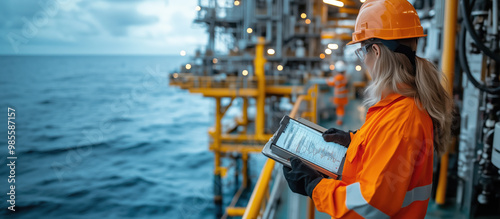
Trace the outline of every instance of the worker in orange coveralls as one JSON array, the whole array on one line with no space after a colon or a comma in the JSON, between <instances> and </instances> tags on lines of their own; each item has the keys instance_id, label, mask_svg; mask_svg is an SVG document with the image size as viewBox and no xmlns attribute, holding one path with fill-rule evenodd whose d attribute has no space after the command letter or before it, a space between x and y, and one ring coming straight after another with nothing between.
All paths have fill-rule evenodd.
<instances>
[{"instance_id":1,"label":"worker in orange coveralls","mask_svg":"<svg viewBox=\"0 0 500 219\"><path fill-rule=\"evenodd\" d=\"M348 98L347 79L345 75L346 67L343 61L337 61L335 64L335 69L338 73L332 78L325 81L330 86L334 87L333 103L336 107L337 125L342 125L345 112L345 107L348 102Z\"/></svg>"},{"instance_id":2,"label":"worker in orange coveralls","mask_svg":"<svg viewBox=\"0 0 500 219\"><path fill-rule=\"evenodd\" d=\"M353 133L331 128L322 135L326 142L334 142L348 147L341 180L326 178L296 157L290 158L292 168L283 167L284 175L292 191L312 198L317 209L330 215L334 218L425 218L432 187L433 163L434 153L440 154L445 151L450 139L452 100L440 83L441 75L432 63L415 55L418 37L425 37L417 12L407 0L367 0L360 9L350 44L362 44L356 53L372 76L372 82L365 91L365 103L370 107L367 113L365 122L360 129Z\"/></svg>"}]
</instances>

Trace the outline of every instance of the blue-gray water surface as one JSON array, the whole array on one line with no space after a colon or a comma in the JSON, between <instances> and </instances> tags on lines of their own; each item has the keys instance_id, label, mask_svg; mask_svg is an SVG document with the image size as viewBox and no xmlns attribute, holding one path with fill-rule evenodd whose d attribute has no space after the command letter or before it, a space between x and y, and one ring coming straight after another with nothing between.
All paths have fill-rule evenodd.
<instances>
[{"instance_id":1,"label":"blue-gray water surface","mask_svg":"<svg viewBox=\"0 0 500 219\"><path fill-rule=\"evenodd\" d=\"M168 86L167 74L188 59L184 57L164 56L0 56L1 79L0 84L0 164L0 218L210 218L214 217L213 194L213 154L209 151L207 130L213 123L213 101L177 88ZM15 184L8 183L9 176L7 138L7 107L15 109L16 164L15 168ZM8 210L10 185L15 185L15 213Z\"/></svg>"}]
</instances>

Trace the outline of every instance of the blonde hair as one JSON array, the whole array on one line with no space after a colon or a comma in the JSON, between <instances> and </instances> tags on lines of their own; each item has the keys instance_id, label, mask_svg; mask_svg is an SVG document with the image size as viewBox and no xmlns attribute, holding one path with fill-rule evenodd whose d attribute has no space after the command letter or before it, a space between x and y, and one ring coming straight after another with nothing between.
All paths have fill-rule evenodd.
<instances>
[{"instance_id":1,"label":"blonde hair","mask_svg":"<svg viewBox=\"0 0 500 219\"><path fill-rule=\"evenodd\" d=\"M380 57L374 62L373 69L371 69L372 83L366 88L364 104L371 107L381 99L383 92L393 92L405 96L414 98L418 106L426 110L431 118L433 123L434 135L434 147L438 154L442 154L447 149L447 145L451 140L452 107L453 105L450 95L441 84L440 79L447 80L430 61L416 56L416 75L412 74L414 70L412 65L408 58L403 54L394 52L382 44L378 43L380 50ZM372 48L369 52L373 52Z\"/></svg>"}]
</instances>

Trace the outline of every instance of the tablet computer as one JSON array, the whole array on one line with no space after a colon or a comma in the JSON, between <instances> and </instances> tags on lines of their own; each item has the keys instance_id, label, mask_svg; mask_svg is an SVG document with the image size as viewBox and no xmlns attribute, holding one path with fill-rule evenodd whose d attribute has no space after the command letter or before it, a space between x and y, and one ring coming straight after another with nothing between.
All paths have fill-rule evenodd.
<instances>
[{"instance_id":1,"label":"tablet computer","mask_svg":"<svg viewBox=\"0 0 500 219\"><path fill-rule=\"evenodd\" d=\"M293 156L297 157L314 169L334 179L339 179L341 176L347 148L339 144L324 141L322 134L326 129L322 127L304 119L294 119L284 115L280 123L280 127L264 147L262 153L266 156L286 166L291 167L289 159Z\"/></svg>"}]
</instances>

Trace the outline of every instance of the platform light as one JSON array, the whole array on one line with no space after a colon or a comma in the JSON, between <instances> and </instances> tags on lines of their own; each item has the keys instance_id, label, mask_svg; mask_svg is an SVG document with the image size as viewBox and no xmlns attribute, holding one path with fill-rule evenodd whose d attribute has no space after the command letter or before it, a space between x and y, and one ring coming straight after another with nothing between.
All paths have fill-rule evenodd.
<instances>
[{"instance_id":1,"label":"platform light","mask_svg":"<svg viewBox=\"0 0 500 219\"><path fill-rule=\"evenodd\" d=\"M356 65L355 70L357 71L361 71L362 69L363 68L359 65Z\"/></svg>"},{"instance_id":2,"label":"platform light","mask_svg":"<svg viewBox=\"0 0 500 219\"><path fill-rule=\"evenodd\" d=\"M242 73L243 76L247 76L248 74L248 70L243 70Z\"/></svg>"},{"instance_id":3,"label":"platform light","mask_svg":"<svg viewBox=\"0 0 500 219\"><path fill-rule=\"evenodd\" d=\"M283 70L283 66L282 65L278 65L277 68L278 71L282 71Z\"/></svg>"},{"instance_id":4,"label":"platform light","mask_svg":"<svg viewBox=\"0 0 500 219\"><path fill-rule=\"evenodd\" d=\"M275 54L275 50L271 48L267 50L267 53L270 55L274 55Z\"/></svg>"},{"instance_id":5,"label":"platform light","mask_svg":"<svg viewBox=\"0 0 500 219\"><path fill-rule=\"evenodd\" d=\"M180 55L183 56L184 56L186 55L186 51L182 50L181 52L180 50Z\"/></svg>"},{"instance_id":6,"label":"platform light","mask_svg":"<svg viewBox=\"0 0 500 219\"><path fill-rule=\"evenodd\" d=\"M186 64L185 67L187 70L190 70L192 66L190 65L192 64Z\"/></svg>"},{"instance_id":7,"label":"platform light","mask_svg":"<svg viewBox=\"0 0 500 219\"><path fill-rule=\"evenodd\" d=\"M247 28L247 33L251 34L253 31L253 29L251 28Z\"/></svg>"},{"instance_id":8,"label":"platform light","mask_svg":"<svg viewBox=\"0 0 500 219\"><path fill-rule=\"evenodd\" d=\"M234 3L235 6L239 6L240 5L240 1L239 0L235 0Z\"/></svg>"},{"instance_id":9,"label":"platform light","mask_svg":"<svg viewBox=\"0 0 500 219\"><path fill-rule=\"evenodd\" d=\"M344 5L345 4L341 1L335 0L323 0L324 3L339 7L343 7Z\"/></svg>"},{"instance_id":10,"label":"platform light","mask_svg":"<svg viewBox=\"0 0 500 219\"><path fill-rule=\"evenodd\" d=\"M217 58L213 58L212 62L215 64L217 64L218 63L218 59Z\"/></svg>"},{"instance_id":11,"label":"platform light","mask_svg":"<svg viewBox=\"0 0 500 219\"><path fill-rule=\"evenodd\" d=\"M196 8L196 11L200 11L201 9L201 7L200 6L196 6L195 10Z\"/></svg>"},{"instance_id":12,"label":"platform light","mask_svg":"<svg viewBox=\"0 0 500 219\"><path fill-rule=\"evenodd\" d=\"M321 53L319 57L322 59L324 59L326 57L324 53Z\"/></svg>"},{"instance_id":13,"label":"platform light","mask_svg":"<svg viewBox=\"0 0 500 219\"><path fill-rule=\"evenodd\" d=\"M327 48L326 50L325 48L325 53L328 55L332 54L332 50Z\"/></svg>"},{"instance_id":14,"label":"platform light","mask_svg":"<svg viewBox=\"0 0 500 219\"><path fill-rule=\"evenodd\" d=\"M310 19L306 19L305 22L306 24L310 24L311 22L311 20Z\"/></svg>"},{"instance_id":15,"label":"platform light","mask_svg":"<svg viewBox=\"0 0 500 219\"><path fill-rule=\"evenodd\" d=\"M361 3L363 3L367 0L360 0Z\"/></svg>"},{"instance_id":16,"label":"platform light","mask_svg":"<svg viewBox=\"0 0 500 219\"><path fill-rule=\"evenodd\" d=\"M338 44L328 44L328 48L334 50L338 49L339 48Z\"/></svg>"},{"instance_id":17,"label":"platform light","mask_svg":"<svg viewBox=\"0 0 500 219\"><path fill-rule=\"evenodd\" d=\"M179 74L178 76L178 73L174 73L173 76L173 78L178 78Z\"/></svg>"},{"instance_id":18,"label":"platform light","mask_svg":"<svg viewBox=\"0 0 500 219\"><path fill-rule=\"evenodd\" d=\"M307 18L307 14L305 13L301 13L301 18L303 19Z\"/></svg>"},{"instance_id":19,"label":"platform light","mask_svg":"<svg viewBox=\"0 0 500 219\"><path fill-rule=\"evenodd\" d=\"M335 68L335 67L332 63L329 67L329 69L333 71Z\"/></svg>"}]
</instances>

